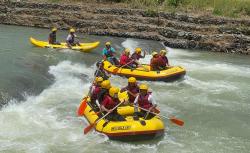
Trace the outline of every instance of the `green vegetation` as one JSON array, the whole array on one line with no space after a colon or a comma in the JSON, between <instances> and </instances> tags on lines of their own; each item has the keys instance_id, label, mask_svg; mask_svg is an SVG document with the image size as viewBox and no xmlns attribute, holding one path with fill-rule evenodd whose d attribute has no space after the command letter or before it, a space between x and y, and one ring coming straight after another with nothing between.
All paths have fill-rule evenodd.
<instances>
[{"instance_id":1,"label":"green vegetation","mask_svg":"<svg viewBox=\"0 0 250 153\"><path fill-rule=\"evenodd\" d=\"M250 0L95 0L96 2L103 3L107 2L124 3L128 4L129 7L147 10L148 14L153 16L159 11L183 12L198 13L209 13L220 16L236 17L245 16L250 16ZM91 0L72 0L70 1L81 2L91 2ZM66 0L50 0L48 1L55 2L62 2Z\"/></svg>"},{"instance_id":2,"label":"green vegetation","mask_svg":"<svg viewBox=\"0 0 250 153\"><path fill-rule=\"evenodd\" d=\"M172 11L176 12L178 11L201 12L210 12L214 14L214 15L225 16L233 17L244 16L250 16L250 0L121 0L124 2L128 3L131 7L144 9L151 10L150 12L152 12L152 10L157 11L158 8L161 11Z\"/></svg>"}]
</instances>

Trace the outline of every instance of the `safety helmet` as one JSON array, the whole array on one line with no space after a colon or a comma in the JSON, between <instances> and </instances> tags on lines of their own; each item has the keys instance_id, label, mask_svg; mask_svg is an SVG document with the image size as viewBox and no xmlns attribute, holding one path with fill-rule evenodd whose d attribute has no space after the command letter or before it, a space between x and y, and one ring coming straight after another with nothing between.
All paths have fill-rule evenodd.
<instances>
[{"instance_id":1,"label":"safety helmet","mask_svg":"<svg viewBox=\"0 0 250 153\"><path fill-rule=\"evenodd\" d=\"M70 33L74 33L75 31L75 29L71 28L70 31Z\"/></svg>"},{"instance_id":2,"label":"safety helmet","mask_svg":"<svg viewBox=\"0 0 250 153\"><path fill-rule=\"evenodd\" d=\"M111 88L111 84L109 80L106 80L101 83L101 88L110 89Z\"/></svg>"},{"instance_id":3,"label":"safety helmet","mask_svg":"<svg viewBox=\"0 0 250 153\"><path fill-rule=\"evenodd\" d=\"M134 77L129 77L128 82L131 83L136 83L136 78Z\"/></svg>"},{"instance_id":4,"label":"safety helmet","mask_svg":"<svg viewBox=\"0 0 250 153\"><path fill-rule=\"evenodd\" d=\"M139 87L140 90L148 90L148 85L146 84L141 84Z\"/></svg>"},{"instance_id":5,"label":"safety helmet","mask_svg":"<svg viewBox=\"0 0 250 153\"><path fill-rule=\"evenodd\" d=\"M109 95L112 97L114 97L115 94L118 94L119 90L119 88L115 87L111 87L109 90Z\"/></svg>"},{"instance_id":6,"label":"safety helmet","mask_svg":"<svg viewBox=\"0 0 250 153\"><path fill-rule=\"evenodd\" d=\"M57 28L54 27L54 29L53 27L51 31L53 32L57 31Z\"/></svg>"},{"instance_id":7,"label":"safety helmet","mask_svg":"<svg viewBox=\"0 0 250 153\"><path fill-rule=\"evenodd\" d=\"M142 49L140 48L136 48L135 51L137 53L141 53Z\"/></svg>"},{"instance_id":8,"label":"safety helmet","mask_svg":"<svg viewBox=\"0 0 250 153\"><path fill-rule=\"evenodd\" d=\"M162 50L161 49L160 54L167 54L168 51L166 50Z\"/></svg>"},{"instance_id":9,"label":"safety helmet","mask_svg":"<svg viewBox=\"0 0 250 153\"><path fill-rule=\"evenodd\" d=\"M127 48L126 47L124 51L126 54L131 52L130 51L128 48Z\"/></svg>"},{"instance_id":10,"label":"safety helmet","mask_svg":"<svg viewBox=\"0 0 250 153\"><path fill-rule=\"evenodd\" d=\"M154 51L152 54L153 57L158 54L158 53Z\"/></svg>"},{"instance_id":11,"label":"safety helmet","mask_svg":"<svg viewBox=\"0 0 250 153\"><path fill-rule=\"evenodd\" d=\"M108 46L106 45L111 45L111 42L106 42L105 45Z\"/></svg>"},{"instance_id":12,"label":"safety helmet","mask_svg":"<svg viewBox=\"0 0 250 153\"><path fill-rule=\"evenodd\" d=\"M103 78L101 77L96 77L95 80L97 82L102 82L103 80Z\"/></svg>"}]
</instances>

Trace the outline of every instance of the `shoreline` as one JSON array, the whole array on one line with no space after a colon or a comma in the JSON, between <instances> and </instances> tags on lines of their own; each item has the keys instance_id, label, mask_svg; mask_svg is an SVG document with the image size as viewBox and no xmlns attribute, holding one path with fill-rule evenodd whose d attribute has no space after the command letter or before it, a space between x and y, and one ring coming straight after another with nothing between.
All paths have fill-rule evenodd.
<instances>
[{"instance_id":1,"label":"shoreline","mask_svg":"<svg viewBox=\"0 0 250 153\"><path fill-rule=\"evenodd\" d=\"M250 20L225 18L210 16L194 16L183 14L160 12L159 17L155 14L151 14L147 11L125 8L119 8L119 6L106 6L105 4L97 5L90 4L88 5L69 5L53 3L35 2L15 2L0 0L0 24L14 25L34 27L45 28L50 28L54 26L65 30L71 27L75 27L79 32L92 35L98 35L145 39L160 41L164 42L165 46L175 48L202 50L217 52L233 53L238 54L250 54Z\"/></svg>"}]
</instances>

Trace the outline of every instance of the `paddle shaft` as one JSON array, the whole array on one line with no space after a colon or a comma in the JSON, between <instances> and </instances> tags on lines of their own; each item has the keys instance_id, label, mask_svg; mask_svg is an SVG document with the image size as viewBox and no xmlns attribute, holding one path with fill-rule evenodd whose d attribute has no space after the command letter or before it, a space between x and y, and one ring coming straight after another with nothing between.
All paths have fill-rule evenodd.
<instances>
[{"instance_id":1,"label":"paddle shaft","mask_svg":"<svg viewBox=\"0 0 250 153\"><path fill-rule=\"evenodd\" d=\"M117 70L118 68L117 72L120 68L122 68L132 63L133 62L135 61L133 60L129 61L131 62L126 63L126 64L116 68Z\"/></svg>"},{"instance_id":2,"label":"paddle shaft","mask_svg":"<svg viewBox=\"0 0 250 153\"><path fill-rule=\"evenodd\" d=\"M103 116L92 124L91 124L87 127L84 129L84 134L87 134L97 123L108 115L112 112L119 106L124 102L121 102L115 106L112 110Z\"/></svg>"},{"instance_id":3,"label":"paddle shaft","mask_svg":"<svg viewBox=\"0 0 250 153\"><path fill-rule=\"evenodd\" d=\"M183 126L184 122L181 120L173 118L170 118L166 116L155 113L141 107L136 105L135 107L137 107L141 109L142 110L146 111L155 115L160 116L167 119L176 124L180 126Z\"/></svg>"}]
</instances>

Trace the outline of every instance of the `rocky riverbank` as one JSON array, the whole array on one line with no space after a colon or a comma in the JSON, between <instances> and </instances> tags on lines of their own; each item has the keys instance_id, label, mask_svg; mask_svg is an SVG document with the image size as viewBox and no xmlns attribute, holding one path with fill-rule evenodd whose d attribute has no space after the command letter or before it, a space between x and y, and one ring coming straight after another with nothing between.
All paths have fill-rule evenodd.
<instances>
[{"instance_id":1,"label":"rocky riverbank","mask_svg":"<svg viewBox=\"0 0 250 153\"><path fill-rule=\"evenodd\" d=\"M82 4L74 5L39 2L15 2L7 0L0 0L0 24L4 24L28 26L48 28L55 26L61 29L67 29L70 27L76 27L80 32L97 35L106 35L122 37L128 37L163 41L166 46L177 48L183 48L208 50L218 52L250 54L250 19L231 19L207 16L193 16L181 14L167 13L160 13L158 18L157 14L147 11L130 9L128 8L121 8L114 5Z\"/></svg>"}]
</instances>

